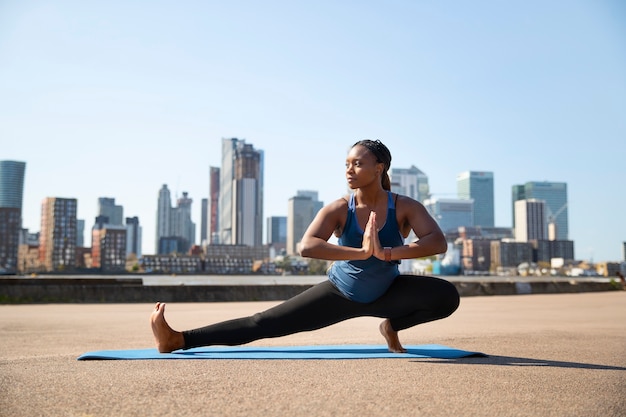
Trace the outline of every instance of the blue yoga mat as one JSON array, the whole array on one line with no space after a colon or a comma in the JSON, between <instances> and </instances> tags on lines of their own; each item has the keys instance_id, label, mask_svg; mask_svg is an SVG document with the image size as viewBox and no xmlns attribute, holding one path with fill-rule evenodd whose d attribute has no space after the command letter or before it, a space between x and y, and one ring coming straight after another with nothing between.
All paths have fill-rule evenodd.
<instances>
[{"instance_id":1,"label":"blue yoga mat","mask_svg":"<svg viewBox=\"0 0 626 417\"><path fill-rule=\"evenodd\" d=\"M482 353L466 351L445 346L432 344L433 345L421 345L405 346L407 353L390 353L385 345L324 345L261 347L256 346L218 347L204 347L185 350L178 350L171 353L160 353L155 349L107 350L88 352L78 357L77 360L134 360L157 359L356 359L379 358L433 358L452 359L466 357L488 356Z\"/></svg>"}]
</instances>

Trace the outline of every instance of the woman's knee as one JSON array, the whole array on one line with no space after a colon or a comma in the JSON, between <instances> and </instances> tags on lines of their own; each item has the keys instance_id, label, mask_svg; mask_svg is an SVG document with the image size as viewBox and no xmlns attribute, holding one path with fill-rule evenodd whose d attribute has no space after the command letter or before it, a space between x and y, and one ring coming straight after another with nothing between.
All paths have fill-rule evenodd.
<instances>
[{"instance_id":1,"label":"woman's knee","mask_svg":"<svg viewBox=\"0 0 626 417\"><path fill-rule=\"evenodd\" d=\"M455 285L449 281L445 281L446 285L444 290L445 296L443 297L444 303L444 307L447 312L446 316L448 316L455 312L458 308L460 304L460 295Z\"/></svg>"}]
</instances>

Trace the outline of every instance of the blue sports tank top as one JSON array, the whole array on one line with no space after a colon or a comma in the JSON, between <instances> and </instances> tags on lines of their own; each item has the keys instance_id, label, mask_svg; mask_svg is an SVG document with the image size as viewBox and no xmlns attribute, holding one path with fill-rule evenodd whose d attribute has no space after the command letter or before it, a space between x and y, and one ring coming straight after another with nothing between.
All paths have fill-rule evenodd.
<instances>
[{"instance_id":1,"label":"blue sports tank top","mask_svg":"<svg viewBox=\"0 0 626 417\"><path fill-rule=\"evenodd\" d=\"M329 271L329 279L341 293L351 300L363 303L373 302L385 293L394 280L399 274L398 261L385 262L373 256L365 260L337 261L333 263ZM397 224L395 204L392 197L392 193L388 191L388 198L386 222L378 233L379 239L383 247L391 247L403 245L404 241ZM357 220L354 193L349 198L347 219L342 234L338 240L338 245L353 247L361 247L364 233Z\"/></svg>"}]
</instances>

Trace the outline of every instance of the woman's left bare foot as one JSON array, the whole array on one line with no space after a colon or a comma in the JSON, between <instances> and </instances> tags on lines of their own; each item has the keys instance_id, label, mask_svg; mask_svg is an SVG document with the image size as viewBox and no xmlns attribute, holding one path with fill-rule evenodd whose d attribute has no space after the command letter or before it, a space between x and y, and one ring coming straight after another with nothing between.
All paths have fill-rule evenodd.
<instances>
[{"instance_id":1,"label":"woman's left bare foot","mask_svg":"<svg viewBox=\"0 0 626 417\"><path fill-rule=\"evenodd\" d=\"M157 350L161 353L168 353L184 347L184 338L181 332L176 331L171 328L166 321L164 316L165 308L165 304L157 302L155 308L152 313L150 318L151 326L155 339Z\"/></svg>"},{"instance_id":2,"label":"woman's left bare foot","mask_svg":"<svg viewBox=\"0 0 626 417\"><path fill-rule=\"evenodd\" d=\"M390 352L399 353L404 353L408 351L401 345L398 335L398 332L394 330L391 326L390 321L387 319L380 324L379 329L386 341Z\"/></svg>"}]
</instances>

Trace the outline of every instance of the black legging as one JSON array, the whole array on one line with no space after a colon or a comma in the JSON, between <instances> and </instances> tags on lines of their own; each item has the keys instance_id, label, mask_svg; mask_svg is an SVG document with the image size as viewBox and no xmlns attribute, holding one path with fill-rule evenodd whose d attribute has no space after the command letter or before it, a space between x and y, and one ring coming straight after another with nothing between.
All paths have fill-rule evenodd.
<instances>
[{"instance_id":1,"label":"black legging","mask_svg":"<svg viewBox=\"0 0 626 417\"><path fill-rule=\"evenodd\" d=\"M312 287L288 300L265 311L247 317L230 320L183 332L186 348L213 345L240 345L260 339L278 337L300 332L319 329L348 319L363 316L371 316L389 319L393 330L398 331L423 323L447 317L457 309L460 299L455 286L449 282L435 277L407 275L400 275L395 280L387 292L372 303L359 303L348 299L338 291L330 281L325 281Z\"/></svg>"}]
</instances>

